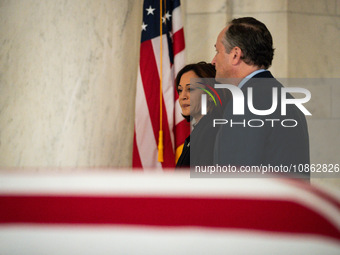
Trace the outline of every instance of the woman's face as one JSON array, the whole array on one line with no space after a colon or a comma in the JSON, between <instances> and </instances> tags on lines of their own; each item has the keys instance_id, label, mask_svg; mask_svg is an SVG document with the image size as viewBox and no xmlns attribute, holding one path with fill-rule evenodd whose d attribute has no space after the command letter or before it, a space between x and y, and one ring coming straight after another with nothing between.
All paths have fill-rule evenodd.
<instances>
[{"instance_id":1,"label":"woman's face","mask_svg":"<svg viewBox=\"0 0 340 255\"><path fill-rule=\"evenodd\" d=\"M199 78L195 73L194 71L189 71L185 73L184 73L181 78L178 87L179 99L179 103L181 107L183 115L187 116L191 115L196 121L200 119L201 115L201 96L203 91L197 87L204 87L201 85L196 83L194 84L190 84L190 79L193 78Z\"/></svg>"}]
</instances>

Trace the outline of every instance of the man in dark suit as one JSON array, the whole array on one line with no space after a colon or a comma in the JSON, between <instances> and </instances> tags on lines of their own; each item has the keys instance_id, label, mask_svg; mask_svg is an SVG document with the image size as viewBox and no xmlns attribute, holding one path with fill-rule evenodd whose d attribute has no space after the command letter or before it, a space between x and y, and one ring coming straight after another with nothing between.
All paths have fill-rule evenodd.
<instances>
[{"instance_id":1,"label":"man in dark suit","mask_svg":"<svg viewBox=\"0 0 340 255\"><path fill-rule=\"evenodd\" d=\"M220 129L217 134L214 152L214 163L221 165L248 166L286 166L291 167L291 172L300 165L300 169L305 165L310 163L309 152L309 139L307 125L304 113L294 104L286 104L286 114L282 114L281 103L281 93L285 93L287 99L295 99L288 93L282 92L283 87L267 70L271 65L274 53L272 38L270 33L265 25L254 18L247 17L233 20L218 36L215 47L216 54L212 62L216 69L216 79L221 83L227 83L237 86L244 94L244 114L238 115L233 113L233 107L234 97L226 106L224 112L224 124L218 125ZM275 100L277 100L276 110L270 111L265 115L259 115L259 111L275 109ZM248 103L249 97L253 107L249 110Z\"/></svg>"}]
</instances>

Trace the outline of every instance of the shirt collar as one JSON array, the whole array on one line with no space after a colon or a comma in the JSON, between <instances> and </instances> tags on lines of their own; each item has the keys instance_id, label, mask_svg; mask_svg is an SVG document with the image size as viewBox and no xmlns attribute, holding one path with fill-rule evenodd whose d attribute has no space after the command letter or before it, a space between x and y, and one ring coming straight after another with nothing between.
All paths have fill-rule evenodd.
<instances>
[{"instance_id":1,"label":"shirt collar","mask_svg":"<svg viewBox=\"0 0 340 255\"><path fill-rule=\"evenodd\" d=\"M260 69L258 70L257 70L253 72L247 76L239 83L238 87L241 89L246 82L251 78L257 74L268 70L264 69Z\"/></svg>"}]
</instances>

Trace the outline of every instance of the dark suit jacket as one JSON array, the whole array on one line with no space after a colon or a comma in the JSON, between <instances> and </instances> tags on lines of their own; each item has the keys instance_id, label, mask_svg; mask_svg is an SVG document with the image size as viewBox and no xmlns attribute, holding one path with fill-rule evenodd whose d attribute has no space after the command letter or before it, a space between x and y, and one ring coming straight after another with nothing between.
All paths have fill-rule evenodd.
<instances>
[{"instance_id":1,"label":"dark suit jacket","mask_svg":"<svg viewBox=\"0 0 340 255\"><path fill-rule=\"evenodd\" d=\"M213 157L214 145L216 136L218 128L212 128L213 119L217 118L221 118L221 110L215 109L216 110L207 115L203 116L196 126L194 128L190 136L186 139L184 144L182 153L176 165L176 168L195 166L208 166L213 164Z\"/></svg>"},{"instance_id":2,"label":"dark suit jacket","mask_svg":"<svg viewBox=\"0 0 340 255\"><path fill-rule=\"evenodd\" d=\"M281 116L281 89L283 86L273 77L269 71L265 71L256 75L244 84L241 90L244 92L245 106L245 115L233 115L233 100L230 100L226 106L222 117L230 123L221 126L217 134L214 152L214 163L221 165L233 165L237 166L248 165L266 165L270 164L273 166L296 164L310 164L309 149L309 138L306 120L304 114L295 105L287 104L287 116ZM275 112L266 116L259 116L250 112L247 105L248 93L248 88L253 88L253 104L255 109L262 110L270 109L272 105L272 88L278 88L278 105ZM286 119L294 119L298 123L296 127L283 127L280 122ZM263 127L248 127L248 121L252 119L261 120L265 123ZM246 127L242 125L237 124L231 127L230 122L231 118L235 124L245 121ZM261 121L252 121L250 125L260 125ZM293 125L293 122L287 120L284 125ZM267 121L265 119L274 119L279 121ZM293 98L289 93L286 98Z\"/></svg>"}]
</instances>

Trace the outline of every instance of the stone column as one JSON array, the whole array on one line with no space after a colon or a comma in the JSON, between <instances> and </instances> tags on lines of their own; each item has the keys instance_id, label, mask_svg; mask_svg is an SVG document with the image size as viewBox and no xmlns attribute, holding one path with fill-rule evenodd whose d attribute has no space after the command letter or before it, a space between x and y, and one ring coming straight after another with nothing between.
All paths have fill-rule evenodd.
<instances>
[{"instance_id":1,"label":"stone column","mask_svg":"<svg viewBox=\"0 0 340 255\"><path fill-rule=\"evenodd\" d=\"M340 71L339 67L340 49L340 0L304 0L294 1L290 0L288 3L288 26L289 30L288 51L288 64L289 77L306 78L312 78L304 86L311 92L312 98L306 105L313 115L307 118L309 128L311 155L311 163L316 164L340 164L339 158L340 138L339 134L340 126ZM334 184L340 187L340 179L329 179L320 178L311 180L313 184L323 184L325 185Z\"/></svg>"},{"instance_id":2,"label":"stone column","mask_svg":"<svg viewBox=\"0 0 340 255\"><path fill-rule=\"evenodd\" d=\"M133 134L135 90L140 36L140 24L142 16L142 2L138 0L62 0L27 0L23 1L9 0L0 2L0 167L97 167L130 166Z\"/></svg>"},{"instance_id":3,"label":"stone column","mask_svg":"<svg viewBox=\"0 0 340 255\"><path fill-rule=\"evenodd\" d=\"M215 50L214 45L215 45L217 36L224 27L228 19L227 11L229 10L228 5L226 0L212 0L208 1L204 0L182 0L185 12L185 28L184 26L186 45L186 63L195 63L201 61L211 62L215 54Z\"/></svg>"}]
</instances>

